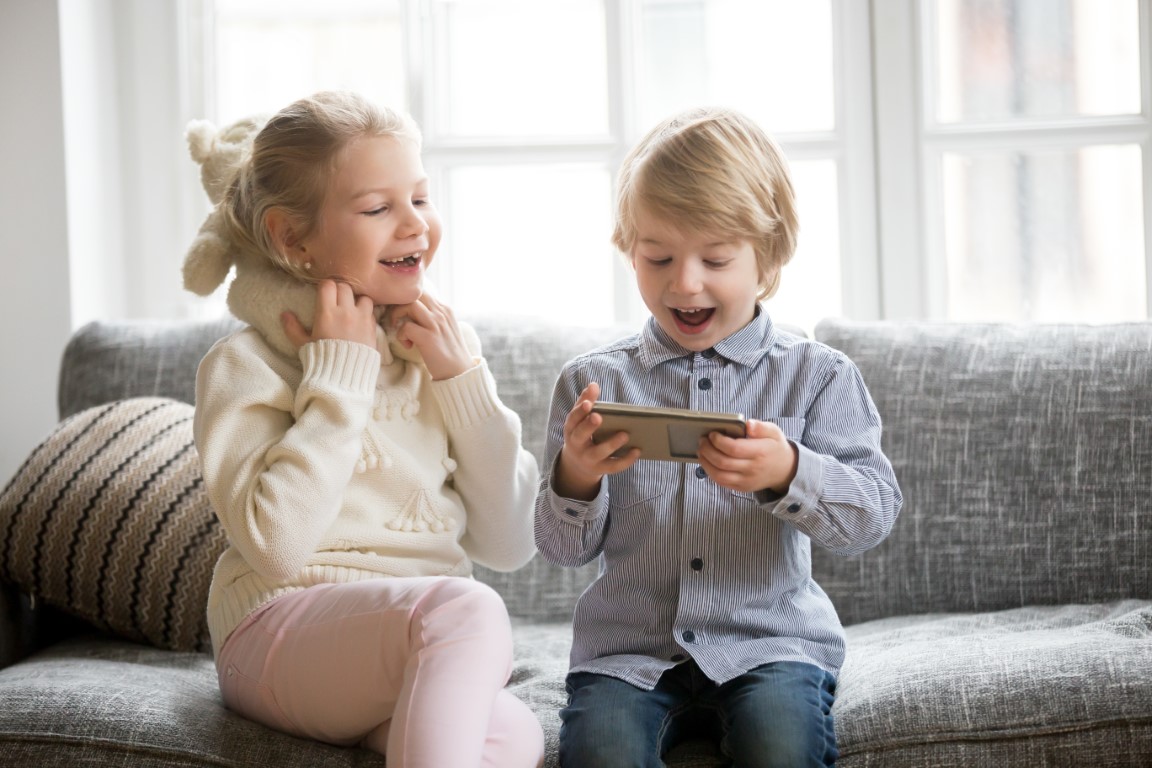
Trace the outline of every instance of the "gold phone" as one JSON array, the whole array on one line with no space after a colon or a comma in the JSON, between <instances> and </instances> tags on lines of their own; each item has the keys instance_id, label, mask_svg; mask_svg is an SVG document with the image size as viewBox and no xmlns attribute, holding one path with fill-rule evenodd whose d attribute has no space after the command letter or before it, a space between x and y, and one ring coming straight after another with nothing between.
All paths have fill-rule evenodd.
<instances>
[{"instance_id":1,"label":"gold phone","mask_svg":"<svg viewBox=\"0 0 1152 768\"><path fill-rule=\"evenodd\" d=\"M746 420L743 414L703 412L686 409L633 405L605 402L595 402L591 411L600 415L603 421L594 435L594 440L600 443L620 431L629 432L629 442L619 453L623 453L634 446L640 448L642 459L688 462L697 460L697 446L701 437L715 431L734 437L746 437Z\"/></svg>"}]
</instances>

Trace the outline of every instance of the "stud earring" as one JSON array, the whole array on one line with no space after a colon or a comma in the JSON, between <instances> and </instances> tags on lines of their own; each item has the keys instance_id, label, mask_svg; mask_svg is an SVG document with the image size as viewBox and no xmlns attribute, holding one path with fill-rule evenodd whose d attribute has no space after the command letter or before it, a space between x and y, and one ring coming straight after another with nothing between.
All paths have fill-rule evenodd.
<instances>
[{"instance_id":1,"label":"stud earring","mask_svg":"<svg viewBox=\"0 0 1152 768\"><path fill-rule=\"evenodd\" d=\"M312 269L312 262L308 261L303 264L303 269L307 271Z\"/></svg>"}]
</instances>

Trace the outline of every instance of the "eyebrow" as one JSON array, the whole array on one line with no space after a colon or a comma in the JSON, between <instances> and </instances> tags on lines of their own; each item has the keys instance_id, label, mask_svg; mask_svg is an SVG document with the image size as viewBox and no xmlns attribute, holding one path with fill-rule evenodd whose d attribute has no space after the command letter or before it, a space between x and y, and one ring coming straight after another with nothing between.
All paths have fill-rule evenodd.
<instances>
[{"instance_id":1,"label":"eyebrow","mask_svg":"<svg viewBox=\"0 0 1152 768\"><path fill-rule=\"evenodd\" d=\"M356 200L372 194L395 194L398 190L392 187L373 187L355 192L350 198ZM413 186L413 190L416 191L421 187L429 183L429 177L425 176L420 178Z\"/></svg>"}]
</instances>

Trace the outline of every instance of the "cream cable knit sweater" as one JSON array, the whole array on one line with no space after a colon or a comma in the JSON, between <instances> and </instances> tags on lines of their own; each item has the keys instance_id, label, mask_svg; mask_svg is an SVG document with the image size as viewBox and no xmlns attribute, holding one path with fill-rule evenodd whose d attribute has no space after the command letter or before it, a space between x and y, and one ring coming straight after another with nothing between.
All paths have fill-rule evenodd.
<instances>
[{"instance_id":1,"label":"cream cable knit sweater","mask_svg":"<svg viewBox=\"0 0 1152 768\"><path fill-rule=\"evenodd\" d=\"M217 563L208 601L208 620L215 652L246 615L273 598L317 584L387 577L471 574L472 560L500 571L522 567L533 555L532 513L538 477L536 459L521 447L520 419L500 402L474 332L465 327L477 364L451 380L432 381L418 357L379 331L377 348L332 339L310 343L294 354L278 323L279 307L293 308L307 325L312 317L312 289L301 290L270 271L258 281L236 279L228 296L234 314L254 325L218 342L205 357L198 371L195 438L211 500L228 535L229 545Z\"/></svg>"}]
</instances>

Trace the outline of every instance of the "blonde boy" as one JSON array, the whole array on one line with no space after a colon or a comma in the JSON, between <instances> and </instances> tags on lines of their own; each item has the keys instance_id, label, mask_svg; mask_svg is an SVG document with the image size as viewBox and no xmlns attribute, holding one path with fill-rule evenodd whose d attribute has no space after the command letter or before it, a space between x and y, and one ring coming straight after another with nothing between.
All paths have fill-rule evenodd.
<instances>
[{"instance_id":1,"label":"blonde boy","mask_svg":"<svg viewBox=\"0 0 1152 768\"><path fill-rule=\"evenodd\" d=\"M773 295L796 244L798 226L787 164L775 143L753 121L731 110L691 110L657 125L629 154L620 173L614 243L626 254L651 317L639 333L570 360L560 375L553 394L546 465L536 505L536 544L546 558L568 567L599 559L600 571L575 608L568 705L561 713L560 756L565 767L662 766L662 755L680 740L702 734L715 740L734 766L831 766L838 756L831 709L845 641L834 607L810 574L811 541L846 556L869 549L889 534L902 500L890 463L881 451L879 417L856 366L839 352L776 328L759 303ZM624 432L597 443L592 437L601 420L590 408L596 400L747 414L746 439L713 433L701 441L698 464L644 460L636 449L613 457L628 441Z\"/></svg>"}]
</instances>

